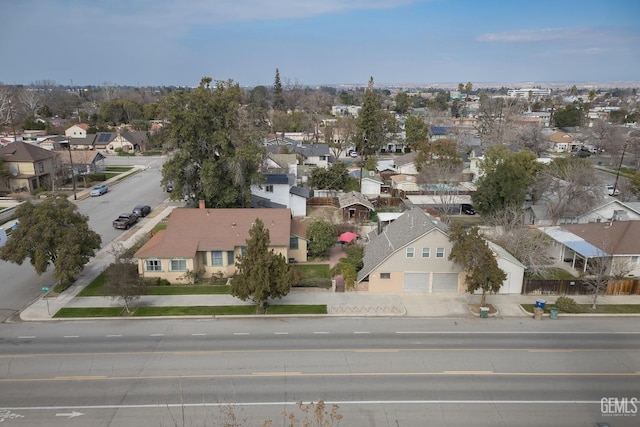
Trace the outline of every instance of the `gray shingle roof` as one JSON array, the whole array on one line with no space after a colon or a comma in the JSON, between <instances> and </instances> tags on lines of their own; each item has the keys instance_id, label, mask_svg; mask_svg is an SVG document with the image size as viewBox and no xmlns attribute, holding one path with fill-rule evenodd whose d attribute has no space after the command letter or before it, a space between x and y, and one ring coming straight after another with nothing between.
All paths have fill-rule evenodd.
<instances>
[{"instance_id":1,"label":"gray shingle roof","mask_svg":"<svg viewBox=\"0 0 640 427\"><path fill-rule=\"evenodd\" d=\"M384 229L384 231L371 240L364 250L363 263L363 267L358 273L357 278L357 282L361 281L365 278L386 259L398 250L402 250L405 246L426 234L436 230L448 236L448 227L419 208L414 208L407 211Z\"/></svg>"}]
</instances>

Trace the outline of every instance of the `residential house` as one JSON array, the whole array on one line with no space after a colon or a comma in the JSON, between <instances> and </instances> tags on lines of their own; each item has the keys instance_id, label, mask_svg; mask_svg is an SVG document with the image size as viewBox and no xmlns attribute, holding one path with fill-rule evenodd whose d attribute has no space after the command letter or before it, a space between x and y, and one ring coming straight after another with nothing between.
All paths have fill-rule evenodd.
<instances>
[{"instance_id":1,"label":"residential house","mask_svg":"<svg viewBox=\"0 0 640 427\"><path fill-rule=\"evenodd\" d=\"M106 153L115 153L119 151L127 153L132 153L137 151L141 151L148 140L148 135L146 131L118 131L109 141L106 147Z\"/></svg>"},{"instance_id":2,"label":"residential house","mask_svg":"<svg viewBox=\"0 0 640 427\"><path fill-rule=\"evenodd\" d=\"M92 150L73 150L69 151L65 150L60 152L60 162L62 167L67 171L71 169L71 164L73 167L74 175L81 175L98 173L106 170L106 157L101 152Z\"/></svg>"},{"instance_id":3,"label":"residential house","mask_svg":"<svg viewBox=\"0 0 640 427\"><path fill-rule=\"evenodd\" d=\"M417 177L414 175L399 174L391 176L391 186L392 190L400 191L405 192L420 192L421 190L420 186L417 181Z\"/></svg>"},{"instance_id":4,"label":"residential house","mask_svg":"<svg viewBox=\"0 0 640 427\"><path fill-rule=\"evenodd\" d=\"M414 151L394 158L393 163L396 173L400 174L417 175L418 173L417 167L415 162L416 154L418 154Z\"/></svg>"},{"instance_id":5,"label":"residential house","mask_svg":"<svg viewBox=\"0 0 640 427\"><path fill-rule=\"evenodd\" d=\"M525 209L525 221L531 225L542 226L547 226L563 224L572 224L595 223L613 221L636 220L640 220L640 202L623 202L613 197L605 196L605 202L602 204L584 213L568 212L560 218L554 224L552 219L545 204L541 203L532 204Z\"/></svg>"},{"instance_id":6,"label":"residential house","mask_svg":"<svg viewBox=\"0 0 640 427\"><path fill-rule=\"evenodd\" d=\"M294 218L291 222L291 230L288 257L290 263L297 262L303 262L307 260L308 244L307 231L309 223Z\"/></svg>"},{"instance_id":7,"label":"residential house","mask_svg":"<svg viewBox=\"0 0 640 427\"><path fill-rule=\"evenodd\" d=\"M251 185L252 201L252 207L273 208L289 208L294 217L302 217L306 216L306 202L310 195L309 190L295 185L295 175L284 173L271 173L267 170L264 174L265 181L260 184L255 184Z\"/></svg>"},{"instance_id":8,"label":"residential house","mask_svg":"<svg viewBox=\"0 0 640 427\"><path fill-rule=\"evenodd\" d=\"M69 138L64 136L58 135L50 136L42 140L38 145L41 148L48 150L55 150L57 151L66 150L67 148Z\"/></svg>"},{"instance_id":9,"label":"residential house","mask_svg":"<svg viewBox=\"0 0 640 427\"><path fill-rule=\"evenodd\" d=\"M116 138L117 134L114 132L100 132L95 135L95 139L93 143L93 148L105 152L109 152L108 145Z\"/></svg>"},{"instance_id":10,"label":"residential house","mask_svg":"<svg viewBox=\"0 0 640 427\"><path fill-rule=\"evenodd\" d=\"M358 167L349 171L349 176L359 180L360 182L360 193L368 197L375 197L380 195L382 191L382 187L384 186L384 182L374 171L370 171L365 169L362 170L362 179L360 179L360 175L361 171Z\"/></svg>"},{"instance_id":11,"label":"residential house","mask_svg":"<svg viewBox=\"0 0 640 427\"><path fill-rule=\"evenodd\" d=\"M303 156L303 164L312 167L319 167L327 169L331 163L331 159L329 145L324 143L320 144L298 144L293 150L299 153Z\"/></svg>"},{"instance_id":12,"label":"residential house","mask_svg":"<svg viewBox=\"0 0 640 427\"><path fill-rule=\"evenodd\" d=\"M449 139L453 137L453 131L451 128L442 126L430 126L429 131L430 140L433 141L441 139Z\"/></svg>"},{"instance_id":13,"label":"residential house","mask_svg":"<svg viewBox=\"0 0 640 427\"><path fill-rule=\"evenodd\" d=\"M89 127L89 125L85 123L79 123L71 126L65 130L65 136L69 138L87 138L87 130Z\"/></svg>"},{"instance_id":14,"label":"residential house","mask_svg":"<svg viewBox=\"0 0 640 427\"><path fill-rule=\"evenodd\" d=\"M559 130L549 135L548 139L550 143L552 151L558 153L563 152L567 152L578 151L581 145L573 136L566 132Z\"/></svg>"},{"instance_id":15,"label":"residential house","mask_svg":"<svg viewBox=\"0 0 640 427\"><path fill-rule=\"evenodd\" d=\"M499 268L505 272L507 276L497 294L521 294L522 290L526 266L519 261L514 257L510 253L500 246L490 241L486 241L488 245L495 257ZM478 290L475 294L481 294L482 290Z\"/></svg>"},{"instance_id":16,"label":"residential house","mask_svg":"<svg viewBox=\"0 0 640 427\"><path fill-rule=\"evenodd\" d=\"M27 191L32 192L42 187L50 189L54 186L60 169L58 153L44 149L32 144L19 141L0 147L0 159L7 165L9 173L8 179L0 181L0 191L9 192Z\"/></svg>"},{"instance_id":17,"label":"residential house","mask_svg":"<svg viewBox=\"0 0 640 427\"><path fill-rule=\"evenodd\" d=\"M342 215L343 222L350 222L354 221L359 222L364 222L369 221L371 212L375 210L374 206L372 204L365 196L358 192L354 191L340 195L338 199L339 209Z\"/></svg>"},{"instance_id":18,"label":"residential house","mask_svg":"<svg viewBox=\"0 0 640 427\"><path fill-rule=\"evenodd\" d=\"M171 214L165 230L160 230L141 248L135 253L138 263L139 274L144 277L165 279L172 283L188 282L189 272L203 272L203 277L215 276L230 277L236 272L235 261L245 253L250 229L259 217L270 234L270 248L276 253L284 256L287 261L302 262L306 261L306 250L301 250L304 231L298 227L292 229L291 211L287 209L208 209L201 200L199 208L175 208ZM296 236L297 249L290 250L293 240Z\"/></svg>"},{"instance_id":19,"label":"residential house","mask_svg":"<svg viewBox=\"0 0 640 427\"><path fill-rule=\"evenodd\" d=\"M364 249L363 268L358 272L356 282L360 284L368 284L368 292L385 293L422 292L448 292L453 293L464 292L464 275L460 267L448 259L452 246L449 240L447 226L419 208L414 208L407 211L388 225L382 232L374 237L369 237L370 241Z\"/></svg>"},{"instance_id":20,"label":"residential house","mask_svg":"<svg viewBox=\"0 0 640 427\"><path fill-rule=\"evenodd\" d=\"M96 145L97 135L95 134L89 134L84 138L68 138L68 144L70 144L71 150L92 150L97 149ZM101 150L104 151L104 144L101 145ZM104 134L109 135L109 132Z\"/></svg>"},{"instance_id":21,"label":"residential house","mask_svg":"<svg viewBox=\"0 0 640 427\"><path fill-rule=\"evenodd\" d=\"M605 257L612 257L612 273L623 271L627 276L640 276L640 221L611 221L596 223L572 224L538 228L555 242L549 254L554 258L569 263L572 268L587 272L589 264L595 259Z\"/></svg>"}]
</instances>

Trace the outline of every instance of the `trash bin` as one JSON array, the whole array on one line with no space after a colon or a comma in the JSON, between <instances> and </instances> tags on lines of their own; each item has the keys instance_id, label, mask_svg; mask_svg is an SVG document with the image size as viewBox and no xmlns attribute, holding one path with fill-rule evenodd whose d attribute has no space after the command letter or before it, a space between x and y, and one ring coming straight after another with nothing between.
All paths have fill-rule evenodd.
<instances>
[{"instance_id":1,"label":"trash bin","mask_svg":"<svg viewBox=\"0 0 640 427\"><path fill-rule=\"evenodd\" d=\"M533 315L534 320L542 320L543 318L543 314L544 310L538 307L535 307L534 310L534 317Z\"/></svg>"},{"instance_id":2,"label":"trash bin","mask_svg":"<svg viewBox=\"0 0 640 427\"><path fill-rule=\"evenodd\" d=\"M535 305L535 307L540 308L544 310L546 304L546 300L541 299L537 299Z\"/></svg>"},{"instance_id":3,"label":"trash bin","mask_svg":"<svg viewBox=\"0 0 640 427\"><path fill-rule=\"evenodd\" d=\"M480 307L480 318L488 318L489 311L489 307Z\"/></svg>"},{"instance_id":4,"label":"trash bin","mask_svg":"<svg viewBox=\"0 0 640 427\"><path fill-rule=\"evenodd\" d=\"M557 319L558 317L559 309L555 307L552 307L550 310L550 318L553 319Z\"/></svg>"}]
</instances>

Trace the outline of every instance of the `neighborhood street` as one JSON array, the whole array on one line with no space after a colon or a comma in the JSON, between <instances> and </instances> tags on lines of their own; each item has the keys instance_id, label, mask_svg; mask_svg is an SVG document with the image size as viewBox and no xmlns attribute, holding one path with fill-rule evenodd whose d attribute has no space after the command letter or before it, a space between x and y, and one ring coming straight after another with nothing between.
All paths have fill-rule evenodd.
<instances>
[{"instance_id":1,"label":"neighborhood street","mask_svg":"<svg viewBox=\"0 0 640 427\"><path fill-rule=\"evenodd\" d=\"M68 425L71 421L85 425L143 426L176 425L220 425L225 412L232 410L245 426L257 426L270 417L278 426L282 410L293 410L297 400L337 402L344 426L424 426L424 419L437 426L524 426L539 425L572 426L609 422L613 427L637 425L639 415L617 416L601 413L601 398L637 398L640 387L640 334L623 318L591 319L566 319L561 322L536 322L519 319L499 319L481 322L476 319L365 319L361 318L295 319L158 320L6 324L0 326L1 414L10 425Z\"/></svg>"}]
</instances>

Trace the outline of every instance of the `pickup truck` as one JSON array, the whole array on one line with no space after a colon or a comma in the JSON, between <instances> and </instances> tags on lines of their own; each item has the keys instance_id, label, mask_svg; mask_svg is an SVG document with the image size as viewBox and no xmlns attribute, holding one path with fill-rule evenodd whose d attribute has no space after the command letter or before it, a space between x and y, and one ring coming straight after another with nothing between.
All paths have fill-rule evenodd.
<instances>
[{"instance_id":1,"label":"pickup truck","mask_svg":"<svg viewBox=\"0 0 640 427\"><path fill-rule=\"evenodd\" d=\"M138 216L134 213L124 213L119 215L117 219L113 221L113 227L117 229L128 229L137 222Z\"/></svg>"}]
</instances>

